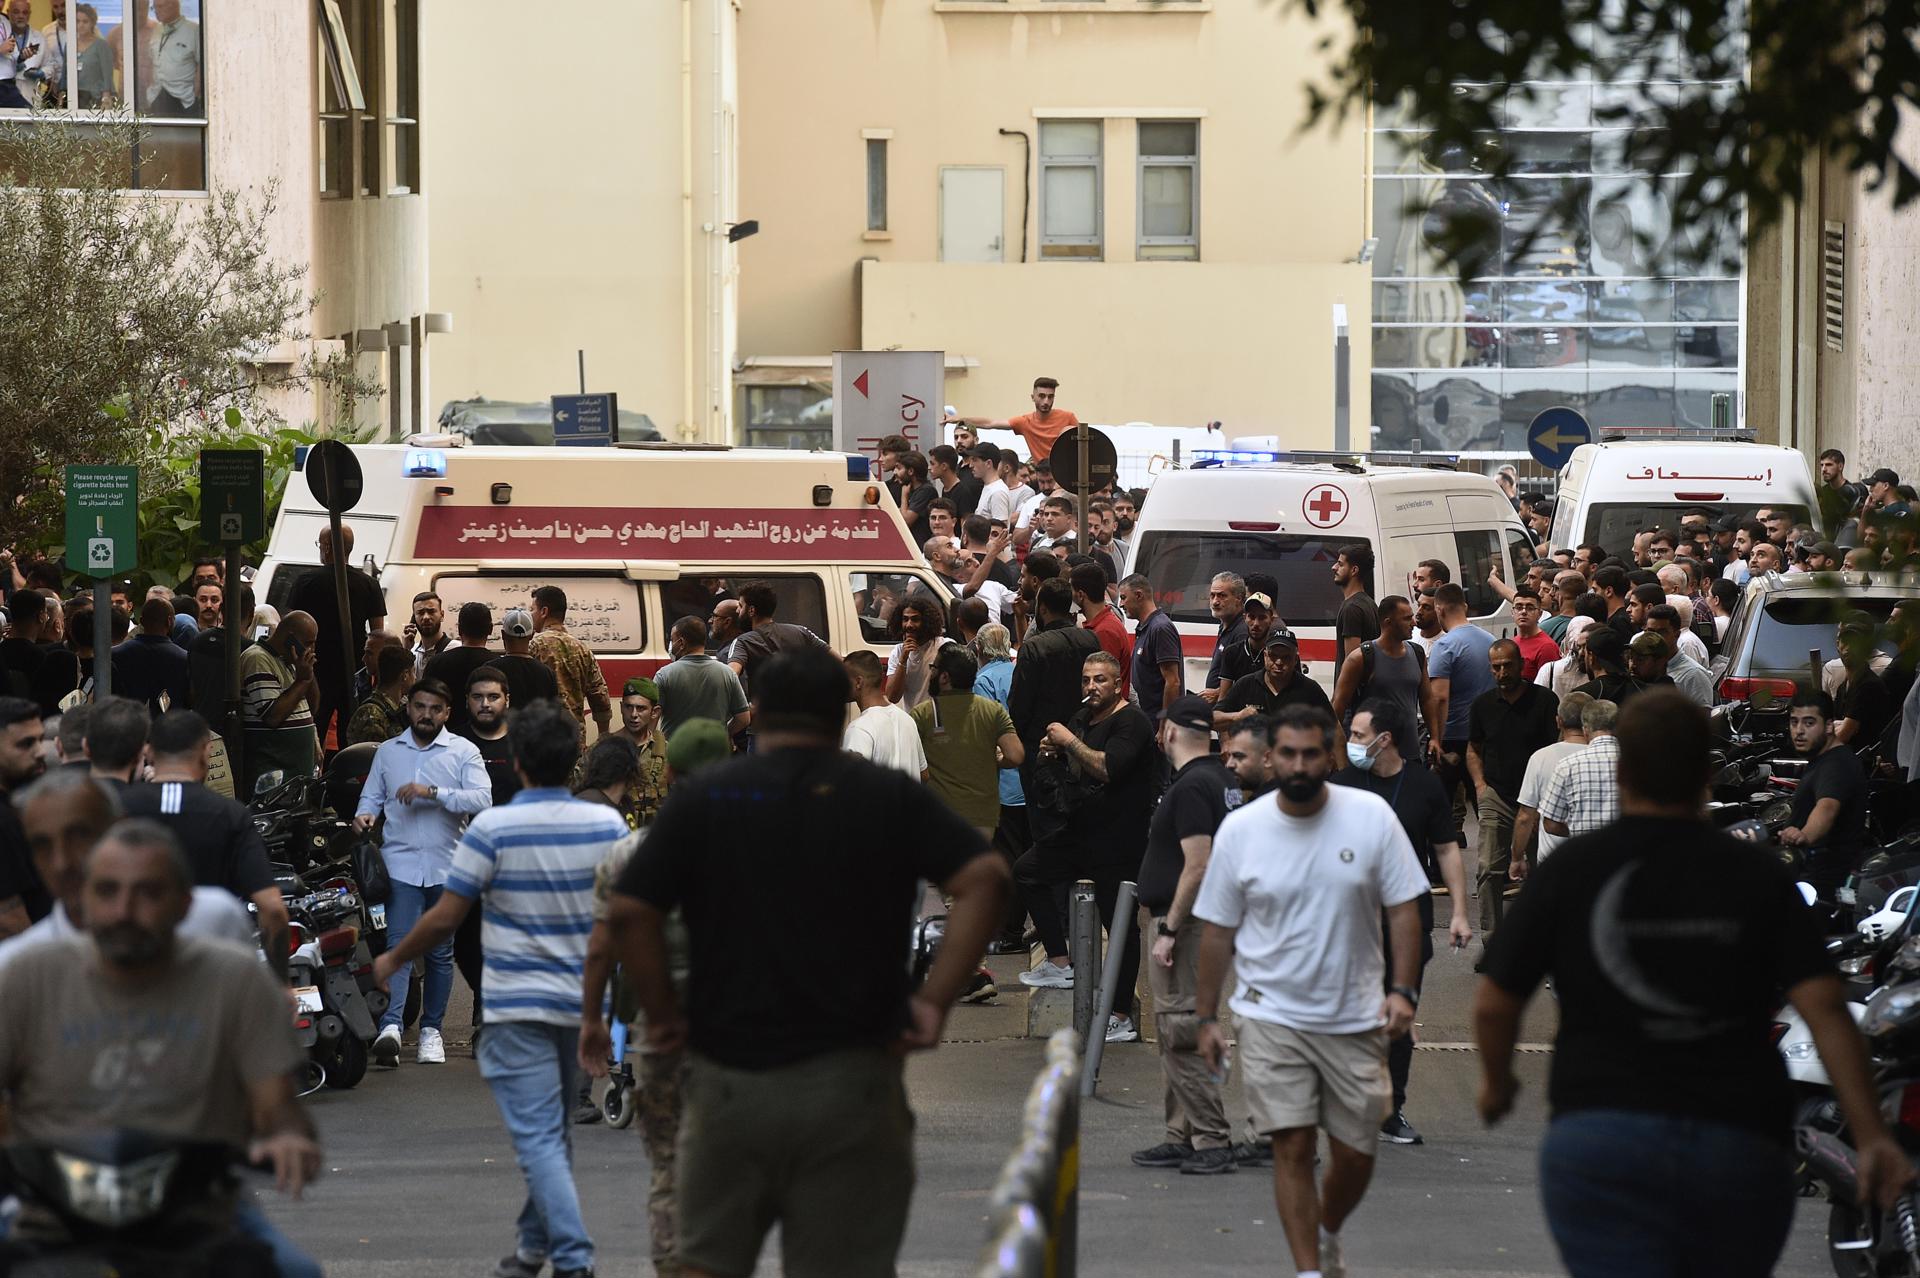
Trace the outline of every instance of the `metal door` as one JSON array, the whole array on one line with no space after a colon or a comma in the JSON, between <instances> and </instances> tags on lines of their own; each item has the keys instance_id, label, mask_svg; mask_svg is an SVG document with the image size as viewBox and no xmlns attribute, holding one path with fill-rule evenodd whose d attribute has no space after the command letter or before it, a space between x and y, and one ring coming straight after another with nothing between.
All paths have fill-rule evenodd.
<instances>
[{"instance_id":1,"label":"metal door","mask_svg":"<svg viewBox=\"0 0 1920 1278\"><path fill-rule=\"evenodd\" d=\"M940 169L940 260L950 262L999 262L1005 260L1004 221L1005 217L1004 170L997 167L950 166Z\"/></svg>"}]
</instances>

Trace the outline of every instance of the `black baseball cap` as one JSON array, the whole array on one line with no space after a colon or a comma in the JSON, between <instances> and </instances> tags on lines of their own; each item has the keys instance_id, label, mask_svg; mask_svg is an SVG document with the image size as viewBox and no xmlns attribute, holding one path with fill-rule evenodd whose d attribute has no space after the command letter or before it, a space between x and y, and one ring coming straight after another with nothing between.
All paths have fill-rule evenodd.
<instances>
[{"instance_id":1,"label":"black baseball cap","mask_svg":"<svg viewBox=\"0 0 1920 1278\"><path fill-rule=\"evenodd\" d=\"M1164 718L1179 727L1197 731L1212 731L1212 708L1203 698L1193 695L1184 695L1176 700L1166 712Z\"/></svg>"},{"instance_id":2,"label":"black baseball cap","mask_svg":"<svg viewBox=\"0 0 1920 1278\"><path fill-rule=\"evenodd\" d=\"M1882 467L1874 471L1868 476L1866 481L1869 487L1883 483L1896 488L1900 482L1898 473L1890 468Z\"/></svg>"},{"instance_id":3,"label":"black baseball cap","mask_svg":"<svg viewBox=\"0 0 1920 1278\"><path fill-rule=\"evenodd\" d=\"M1276 625L1269 634L1264 644L1263 651L1272 649L1276 647L1283 647L1298 653L1298 641L1293 632L1283 626Z\"/></svg>"}]
</instances>

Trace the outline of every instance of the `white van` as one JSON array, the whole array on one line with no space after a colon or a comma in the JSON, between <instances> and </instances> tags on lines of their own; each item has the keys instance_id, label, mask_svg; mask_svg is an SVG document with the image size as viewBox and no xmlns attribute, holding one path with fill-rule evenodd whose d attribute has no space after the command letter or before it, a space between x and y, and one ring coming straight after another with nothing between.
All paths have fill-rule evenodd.
<instances>
[{"instance_id":1,"label":"white van","mask_svg":"<svg viewBox=\"0 0 1920 1278\"><path fill-rule=\"evenodd\" d=\"M535 587L556 584L568 594L567 628L595 651L610 689L666 664L668 631L681 616L708 617L717 598L755 581L772 585L779 599L778 619L808 626L842 654L864 646L885 651L891 606L914 582L935 590L935 576L910 539L897 508L862 455L646 444L608 448L355 446L364 477L364 497L344 519L355 535L352 563L374 575L388 599L387 627L397 633L408 621L415 593L432 590L442 598L451 635L459 606L474 599L491 605L497 627L507 607L528 607ZM318 561L317 539L328 519L298 470L290 478L265 561L254 584L257 599L281 610L295 578Z\"/></svg>"},{"instance_id":2,"label":"white van","mask_svg":"<svg viewBox=\"0 0 1920 1278\"><path fill-rule=\"evenodd\" d=\"M1532 545L1511 504L1490 477L1444 468L1389 466L1346 460L1335 462L1238 465L1171 471L1160 475L1149 491L1132 543L1128 571L1145 574L1182 635L1188 688L1202 688L1219 629L1207 604L1210 580L1219 572L1266 572L1277 578L1276 614L1296 633L1308 672L1330 690L1337 673L1333 625L1342 597L1332 578L1332 564L1343 546L1368 545L1375 557L1373 596L1411 595L1411 577L1420 560L1441 559L1466 592L1473 621L1502 637L1512 632L1511 609L1487 581L1495 564L1511 583L1533 559Z\"/></svg>"},{"instance_id":3,"label":"white van","mask_svg":"<svg viewBox=\"0 0 1920 1278\"><path fill-rule=\"evenodd\" d=\"M1817 523L1818 509L1812 478L1803 455L1793 448L1731 441L1637 440L1605 442L1578 447L1560 476L1550 540L1555 547L1572 548L1590 542L1625 558L1639 530L1655 526L1676 528L1684 511L1702 509L1716 517L1730 513L1749 518L1762 507L1791 512L1797 522Z\"/></svg>"}]
</instances>

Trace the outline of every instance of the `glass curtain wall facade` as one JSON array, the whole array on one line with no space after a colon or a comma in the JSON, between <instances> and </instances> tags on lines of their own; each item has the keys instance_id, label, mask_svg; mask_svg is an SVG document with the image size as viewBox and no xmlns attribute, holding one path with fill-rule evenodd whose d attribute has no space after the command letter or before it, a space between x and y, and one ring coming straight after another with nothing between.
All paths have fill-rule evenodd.
<instances>
[{"instance_id":1,"label":"glass curtain wall facade","mask_svg":"<svg viewBox=\"0 0 1920 1278\"><path fill-rule=\"evenodd\" d=\"M1499 102L1500 129L1471 149L1442 153L1385 104L1376 110L1370 181L1374 212L1372 425L1374 447L1524 455L1526 424L1543 408L1564 405L1582 410L1597 431L1622 427L1704 429L1713 423L1717 396L1723 422L1740 421L1742 215L1730 206L1676 227L1669 212L1682 175L1635 173L1626 157L1632 121L1603 114L1679 91L1679 77L1663 82L1622 84L1585 80L1508 87ZM1478 212L1497 230L1483 241L1484 262L1465 287L1433 247L1446 211ZM1488 172L1505 155L1513 160L1509 176L1497 179ZM1564 199L1530 243L1527 230ZM1708 84L1704 91L1720 94L1734 86ZM1461 84L1461 93L1499 91Z\"/></svg>"}]
</instances>

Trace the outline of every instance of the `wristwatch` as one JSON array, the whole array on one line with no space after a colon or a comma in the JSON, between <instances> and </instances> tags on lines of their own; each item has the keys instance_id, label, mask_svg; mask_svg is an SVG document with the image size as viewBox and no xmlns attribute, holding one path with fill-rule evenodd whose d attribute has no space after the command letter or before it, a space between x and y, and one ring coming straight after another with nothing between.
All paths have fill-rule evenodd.
<instances>
[{"instance_id":1,"label":"wristwatch","mask_svg":"<svg viewBox=\"0 0 1920 1278\"><path fill-rule=\"evenodd\" d=\"M1170 928L1164 918L1157 921L1156 927L1157 935L1162 937L1171 938L1177 937L1177 929Z\"/></svg>"},{"instance_id":2,"label":"wristwatch","mask_svg":"<svg viewBox=\"0 0 1920 1278\"><path fill-rule=\"evenodd\" d=\"M431 801L437 801L438 797L438 788L436 784L429 787L430 794L429 796Z\"/></svg>"},{"instance_id":3,"label":"wristwatch","mask_svg":"<svg viewBox=\"0 0 1920 1278\"><path fill-rule=\"evenodd\" d=\"M1389 994L1396 994L1407 1000L1411 1006L1417 1010L1420 1000L1420 995L1418 990L1412 987L1403 985L1394 985L1389 988Z\"/></svg>"}]
</instances>

